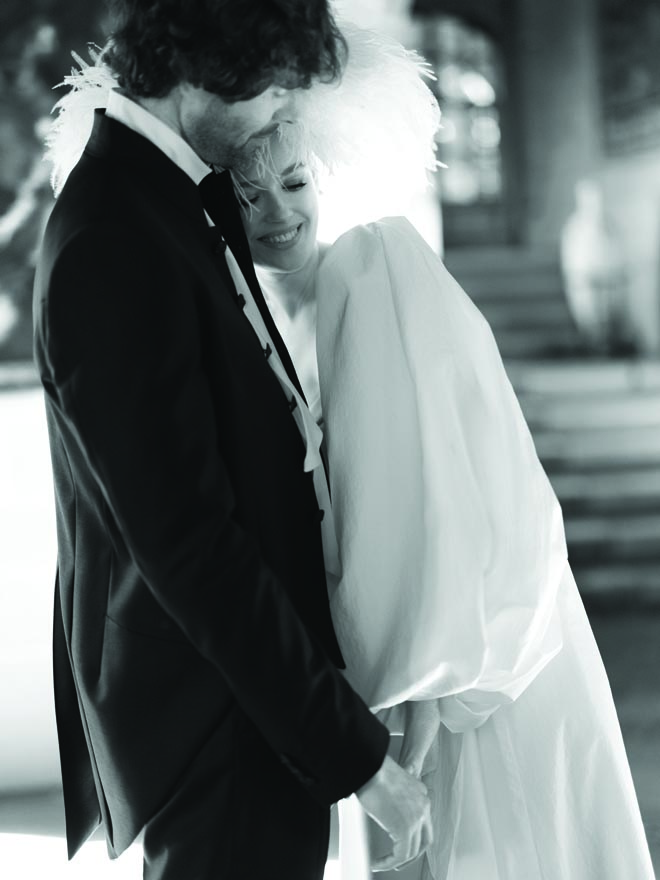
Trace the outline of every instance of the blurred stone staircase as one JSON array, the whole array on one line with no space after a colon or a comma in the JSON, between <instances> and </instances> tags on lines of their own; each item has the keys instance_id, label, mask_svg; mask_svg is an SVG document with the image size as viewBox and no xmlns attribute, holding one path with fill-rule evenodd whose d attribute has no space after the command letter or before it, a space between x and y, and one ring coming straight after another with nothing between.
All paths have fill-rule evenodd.
<instances>
[{"instance_id":1,"label":"blurred stone staircase","mask_svg":"<svg viewBox=\"0 0 660 880\"><path fill-rule=\"evenodd\" d=\"M445 262L491 324L541 458L563 508L571 563L583 596L593 604L626 601L660 604L660 361L596 360L585 350L565 303L556 256L502 248L450 254Z\"/></svg>"},{"instance_id":2,"label":"blurred stone staircase","mask_svg":"<svg viewBox=\"0 0 660 880\"><path fill-rule=\"evenodd\" d=\"M581 356L587 353L571 316L564 295L557 256L549 251L499 247L458 250L447 254L445 260L447 266L478 306L492 327L504 360L515 359L549 359Z\"/></svg>"}]
</instances>

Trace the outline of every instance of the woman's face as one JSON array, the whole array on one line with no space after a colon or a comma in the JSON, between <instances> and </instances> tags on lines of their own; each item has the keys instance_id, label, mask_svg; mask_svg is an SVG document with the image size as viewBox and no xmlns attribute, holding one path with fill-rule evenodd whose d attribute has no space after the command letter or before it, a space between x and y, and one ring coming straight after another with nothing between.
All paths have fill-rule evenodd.
<instances>
[{"instance_id":1,"label":"woman's face","mask_svg":"<svg viewBox=\"0 0 660 880\"><path fill-rule=\"evenodd\" d=\"M249 205L243 205L242 217L253 259L256 265L285 273L297 271L305 265L315 252L318 221L318 201L316 187L310 169L292 159L291 153L275 138L272 147L273 164L278 176L267 170L260 170L254 165L247 169L241 185Z\"/></svg>"}]
</instances>

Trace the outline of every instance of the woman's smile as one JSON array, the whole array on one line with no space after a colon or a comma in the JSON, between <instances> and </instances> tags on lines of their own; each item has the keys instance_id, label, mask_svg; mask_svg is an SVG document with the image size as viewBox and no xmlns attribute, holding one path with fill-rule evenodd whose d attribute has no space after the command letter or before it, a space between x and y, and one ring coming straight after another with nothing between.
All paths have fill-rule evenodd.
<instances>
[{"instance_id":1,"label":"woman's smile","mask_svg":"<svg viewBox=\"0 0 660 880\"><path fill-rule=\"evenodd\" d=\"M303 224L302 222L278 232L269 233L268 235L259 236L258 240L267 246L279 249L286 249L296 245L302 233Z\"/></svg>"}]
</instances>

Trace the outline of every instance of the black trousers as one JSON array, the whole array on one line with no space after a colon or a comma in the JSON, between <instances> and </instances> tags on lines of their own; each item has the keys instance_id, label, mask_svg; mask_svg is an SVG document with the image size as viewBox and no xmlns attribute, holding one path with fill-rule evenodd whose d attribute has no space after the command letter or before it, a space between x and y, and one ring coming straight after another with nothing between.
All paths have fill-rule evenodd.
<instances>
[{"instance_id":1,"label":"black trousers","mask_svg":"<svg viewBox=\"0 0 660 880\"><path fill-rule=\"evenodd\" d=\"M232 719L213 732L166 803L147 825L143 835L144 859L144 880L322 880L329 843L330 811L313 800L302 785L281 762L249 722L237 712Z\"/></svg>"}]
</instances>

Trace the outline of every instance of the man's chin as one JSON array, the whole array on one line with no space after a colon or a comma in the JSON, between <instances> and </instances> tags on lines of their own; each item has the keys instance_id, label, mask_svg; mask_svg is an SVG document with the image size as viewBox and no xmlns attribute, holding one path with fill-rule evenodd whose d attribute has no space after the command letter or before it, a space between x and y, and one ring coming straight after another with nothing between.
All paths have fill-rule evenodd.
<instances>
[{"instance_id":1,"label":"man's chin","mask_svg":"<svg viewBox=\"0 0 660 880\"><path fill-rule=\"evenodd\" d=\"M230 167L234 170L241 172L247 171L257 161L269 138L261 137L256 137L250 139L240 150L236 151L233 157L233 163Z\"/></svg>"},{"instance_id":2,"label":"man's chin","mask_svg":"<svg viewBox=\"0 0 660 880\"><path fill-rule=\"evenodd\" d=\"M207 155L202 156L203 160L214 167L223 169L240 171L242 169L249 166L251 159L257 151L257 148L253 148L248 155L247 146L243 147L227 148L222 151L206 150Z\"/></svg>"},{"instance_id":3,"label":"man's chin","mask_svg":"<svg viewBox=\"0 0 660 880\"><path fill-rule=\"evenodd\" d=\"M241 146L236 146L225 151L222 157L217 156L211 164L234 171L241 172L247 171L255 162L265 147L269 140L269 136L253 136Z\"/></svg>"}]
</instances>

